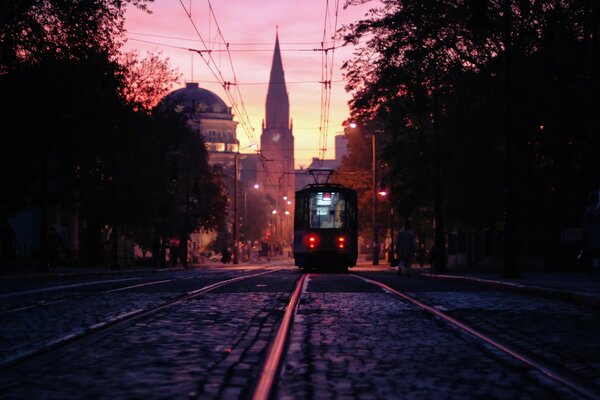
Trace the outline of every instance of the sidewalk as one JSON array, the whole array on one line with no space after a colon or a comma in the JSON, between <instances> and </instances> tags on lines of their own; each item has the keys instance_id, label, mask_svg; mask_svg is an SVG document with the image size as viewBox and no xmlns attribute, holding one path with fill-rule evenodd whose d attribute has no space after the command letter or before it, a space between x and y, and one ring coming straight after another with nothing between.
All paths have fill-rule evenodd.
<instances>
[{"instance_id":1,"label":"sidewalk","mask_svg":"<svg viewBox=\"0 0 600 400\"><path fill-rule=\"evenodd\" d=\"M421 275L436 279L441 279L473 282L482 285L528 294L563 300L586 306L600 307L600 272L591 277L587 271L521 271L519 278L510 279L501 277L499 272L479 272L449 271L443 274L432 273L428 269L423 271Z\"/></svg>"},{"instance_id":2,"label":"sidewalk","mask_svg":"<svg viewBox=\"0 0 600 400\"><path fill-rule=\"evenodd\" d=\"M103 265L93 266L76 264L68 266L58 266L47 272L40 272L37 268L32 265L22 265L18 268L14 268L10 270L0 271L0 281L31 279L50 279L80 276L107 275L121 274L148 273L170 271L183 271L184 269L180 263L174 267L169 263L163 268L157 267L150 265L125 265L118 269L112 269L110 265ZM264 259L255 260L240 262L237 264L230 263L224 264L219 261L212 261L207 259L200 263L188 264L188 270L207 268L235 268L256 267L268 265L273 263L288 264L293 264L293 260L283 256L275 256L268 260Z\"/></svg>"},{"instance_id":3,"label":"sidewalk","mask_svg":"<svg viewBox=\"0 0 600 400\"><path fill-rule=\"evenodd\" d=\"M175 267L158 268L146 266L126 266L119 269L111 269L110 266L79 266L64 266L53 268L46 272L41 272L34 268L27 268L15 269L0 272L0 280L4 280L43 279L52 279L79 276L110 275L121 274L129 274L143 272L172 271L184 269L181 266Z\"/></svg>"}]
</instances>

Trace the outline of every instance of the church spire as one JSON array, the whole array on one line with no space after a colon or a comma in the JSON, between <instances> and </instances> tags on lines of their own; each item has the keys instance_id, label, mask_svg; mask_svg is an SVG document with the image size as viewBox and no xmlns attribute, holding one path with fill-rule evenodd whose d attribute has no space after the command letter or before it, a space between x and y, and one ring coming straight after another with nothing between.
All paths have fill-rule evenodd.
<instances>
[{"instance_id":1,"label":"church spire","mask_svg":"<svg viewBox=\"0 0 600 400\"><path fill-rule=\"evenodd\" d=\"M278 36L278 28L277 26L275 46L272 63L266 103L266 120L265 122L266 128L270 128L289 129L289 101L286 87Z\"/></svg>"}]
</instances>

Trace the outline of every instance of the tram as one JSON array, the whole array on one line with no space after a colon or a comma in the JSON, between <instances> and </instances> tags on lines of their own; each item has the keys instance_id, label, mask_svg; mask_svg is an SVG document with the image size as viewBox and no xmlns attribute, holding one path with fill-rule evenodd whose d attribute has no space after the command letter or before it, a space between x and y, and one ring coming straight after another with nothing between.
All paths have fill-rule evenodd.
<instances>
[{"instance_id":1,"label":"tram","mask_svg":"<svg viewBox=\"0 0 600 400\"><path fill-rule=\"evenodd\" d=\"M346 271L350 267L355 266L357 258L357 233L358 225L357 192L338 184L326 183L316 183L307 185L295 193L294 232L293 246L295 263L300 269L307 270L317 269L322 270L332 269Z\"/></svg>"}]
</instances>

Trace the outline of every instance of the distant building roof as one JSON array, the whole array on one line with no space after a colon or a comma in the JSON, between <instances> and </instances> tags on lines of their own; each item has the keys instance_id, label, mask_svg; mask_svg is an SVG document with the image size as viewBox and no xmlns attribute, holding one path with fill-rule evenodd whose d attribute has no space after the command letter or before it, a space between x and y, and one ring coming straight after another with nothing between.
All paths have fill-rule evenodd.
<instances>
[{"instance_id":1,"label":"distant building roof","mask_svg":"<svg viewBox=\"0 0 600 400\"><path fill-rule=\"evenodd\" d=\"M199 87L197 82L187 82L186 87L175 90L163 98L160 105L171 107L179 112L185 112L189 114L206 114L205 117L217 119L223 119L232 120L233 116L231 110L219 96L209 90Z\"/></svg>"}]
</instances>

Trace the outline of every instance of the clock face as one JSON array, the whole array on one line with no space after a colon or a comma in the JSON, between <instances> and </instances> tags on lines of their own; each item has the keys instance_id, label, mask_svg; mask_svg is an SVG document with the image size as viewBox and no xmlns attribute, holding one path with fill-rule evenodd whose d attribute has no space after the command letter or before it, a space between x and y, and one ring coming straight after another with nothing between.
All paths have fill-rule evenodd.
<instances>
[{"instance_id":1,"label":"clock face","mask_svg":"<svg viewBox=\"0 0 600 400\"><path fill-rule=\"evenodd\" d=\"M271 138L273 142L278 142L280 138L280 134L278 133L274 133Z\"/></svg>"}]
</instances>

